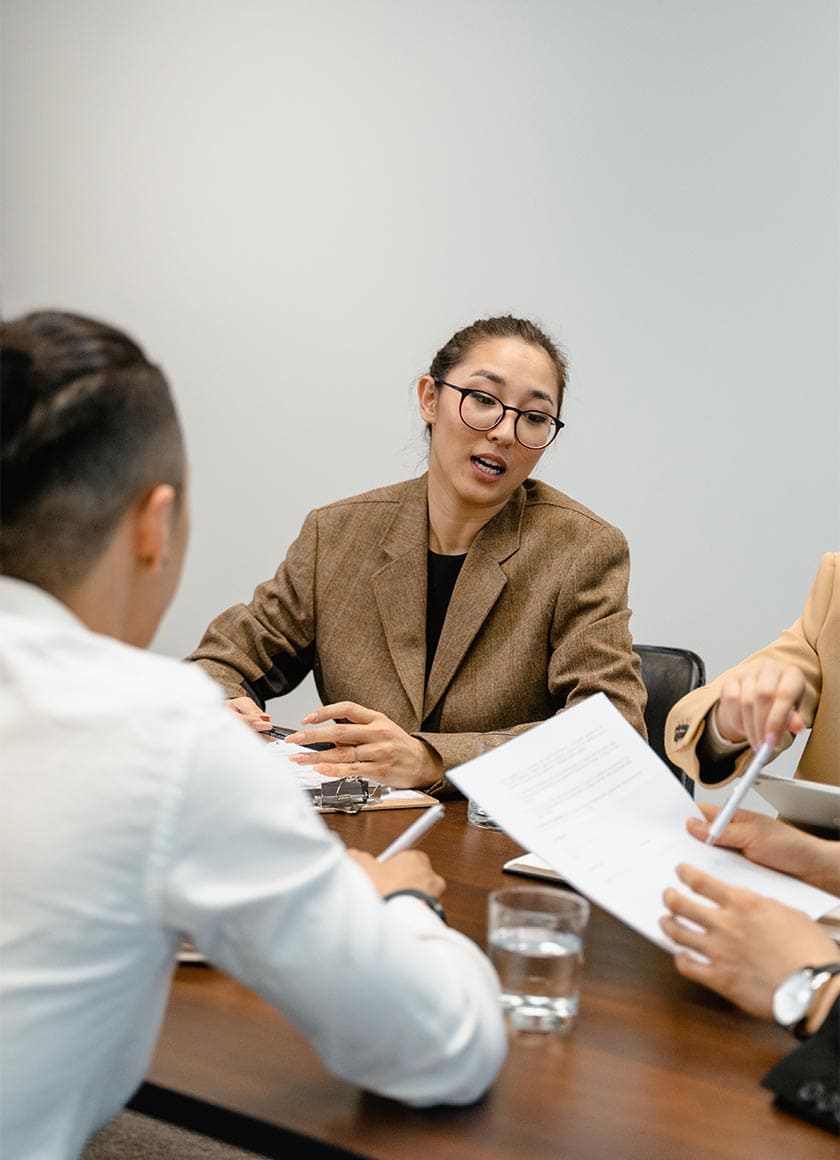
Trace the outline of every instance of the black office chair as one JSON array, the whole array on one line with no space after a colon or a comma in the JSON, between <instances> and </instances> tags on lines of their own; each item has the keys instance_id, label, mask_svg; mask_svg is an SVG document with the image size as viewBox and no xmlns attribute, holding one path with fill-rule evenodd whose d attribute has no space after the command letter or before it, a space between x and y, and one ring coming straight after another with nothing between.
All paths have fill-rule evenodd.
<instances>
[{"instance_id":1,"label":"black office chair","mask_svg":"<svg viewBox=\"0 0 840 1160\"><path fill-rule=\"evenodd\" d=\"M667 765L693 798L694 792L694 780L668 760L665 748L665 725L667 716L672 706L686 694L705 683L705 666L703 660L691 650L661 646L635 645L634 649L641 658L642 676L647 692L648 698L644 716L650 746Z\"/></svg>"}]
</instances>

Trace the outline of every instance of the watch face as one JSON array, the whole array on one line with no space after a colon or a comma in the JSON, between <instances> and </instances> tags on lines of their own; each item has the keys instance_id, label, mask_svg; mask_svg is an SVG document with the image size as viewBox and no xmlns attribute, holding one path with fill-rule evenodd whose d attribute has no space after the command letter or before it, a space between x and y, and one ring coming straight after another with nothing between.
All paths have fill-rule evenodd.
<instances>
[{"instance_id":1,"label":"watch face","mask_svg":"<svg viewBox=\"0 0 840 1160\"><path fill-rule=\"evenodd\" d=\"M790 1026L804 1017L808 1010L813 996L811 981L813 977L813 971L807 968L796 972L783 982L774 994L773 1003L773 1014L776 1021L784 1026Z\"/></svg>"}]
</instances>

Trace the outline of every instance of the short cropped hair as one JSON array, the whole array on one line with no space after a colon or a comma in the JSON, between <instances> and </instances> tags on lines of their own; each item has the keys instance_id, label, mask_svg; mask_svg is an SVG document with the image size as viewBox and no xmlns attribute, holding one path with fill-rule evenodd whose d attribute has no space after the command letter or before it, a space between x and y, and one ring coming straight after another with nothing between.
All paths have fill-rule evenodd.
<instances>
[{"instance_id":1,"label":"short cropped hair","mask_svg":"<svg viewBox=\"0 0 840 1160\"><path fill-rule=\"evenodd\" d=\"M106 548L121 518L133 503L156 484L169 483L182 494L185 468L182 434L169 388L163 375L129 336L97 320L62 311L33 312L0 326L0 572L36 584L56 594L73 589L85 577Z\"/></svg>"}]
</instances>

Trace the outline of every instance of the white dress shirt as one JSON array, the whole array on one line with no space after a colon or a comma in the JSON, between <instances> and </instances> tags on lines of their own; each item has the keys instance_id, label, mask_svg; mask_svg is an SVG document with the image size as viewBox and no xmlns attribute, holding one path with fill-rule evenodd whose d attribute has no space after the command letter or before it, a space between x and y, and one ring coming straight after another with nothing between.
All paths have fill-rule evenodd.
<instances>
[{"instance_id":1,"label":"white dress shirt","mask_svg":"<svg viewBox=\"0 0 840 1160\"><path fill-rule=\"evenodd\" d=\"M138 650L87 630L65 606L31 585L0 576L0 734L3 750L0 832L0 1151L7 1160L50 1160L78 1156L88 1135L114 1115L141 1082L155 1045L177 948L186 937L215 965L256 989L309 1038L330 1071L360 1086L414 1105L471 1103L491 1084L505 1055L505 1035L498 1007L498 981L488 961L472 942L442 924L422 902L407 896L383 904L370 881L257 738L224 707L220 691L198 668Z\"/></svg>"}]
</instances>

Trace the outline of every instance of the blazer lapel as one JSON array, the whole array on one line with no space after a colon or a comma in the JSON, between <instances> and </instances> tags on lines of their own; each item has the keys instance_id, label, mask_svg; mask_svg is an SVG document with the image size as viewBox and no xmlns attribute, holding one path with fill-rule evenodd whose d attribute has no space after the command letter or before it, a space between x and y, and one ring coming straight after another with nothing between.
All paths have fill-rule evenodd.
<instances>
[{"instance_id":1,"label":"blazer lapel","mask_svg":"<svg viewBox=\"0 0 840 1160\"><path fill-rule=\"evenodd\" d=\"M427 720L434 710L462 662L465 655L506 585L507 579L501 564L518 550L522 517L526 499L525 489L520 487L501 511L476 536L462 568L449 605L427 685L423 704L422 721Z\"/></svg>"},{"instance_id":2,"label":"blazer lapel","mask_svg":"<svg viewBox=\"0 0 840 1160\"><path fill-rule=\"evenodd\" d=\"M398 675L419 723L422 719L425 673L428 525L427 486L424 476L412 483L383 540L382 548L389 559L373 576L373 590L390 653Z\"/></svg>"}]
</instances>

